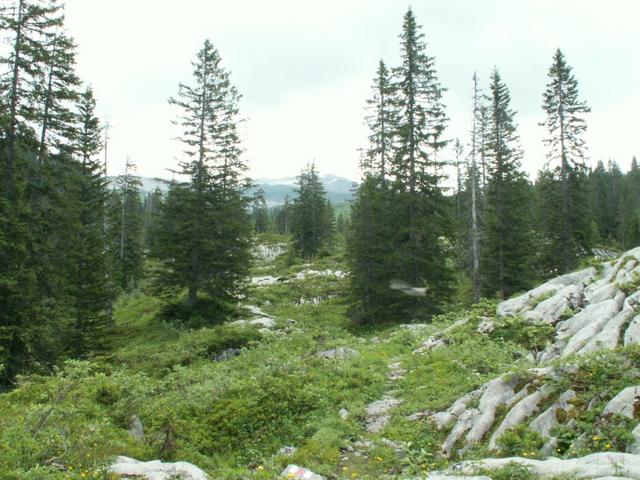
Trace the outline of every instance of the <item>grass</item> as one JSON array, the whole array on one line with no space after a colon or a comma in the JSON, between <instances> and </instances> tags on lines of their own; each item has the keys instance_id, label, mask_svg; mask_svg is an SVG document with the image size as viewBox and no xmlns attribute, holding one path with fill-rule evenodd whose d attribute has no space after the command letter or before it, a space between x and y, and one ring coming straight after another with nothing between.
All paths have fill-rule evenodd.
<instances>
[{"instance_id":1,"label":"grass","mask_svg":"<svg viewBox=\"0 0 640 480\"><path fill-rule=\"evenodd\" d=\"M407 414L445 409L460 396L507 372L523 372L532 365L526 354L543 348L550 331L515 318L496 320L494 302L484 302L472 308L439 316L423 329L413 330L391 325L356 327L347 319L345 295L348 279L329 276L310 276L304 279L249 289L243 304L259 306L278 320L272 332L230 324L219 319L202 327L190 322L167 320L166 310L174 299L158 299L144 288L119 298L115 308L116 323L102 354L88 360L66 362L53 376L23 378L18 389L0 396L0 477L4 479L75 479L111 480L105 469L116 454L141 459L185 460L196 464L216 479L275 479L288 463L303 465L330 478L402 478L446 467L450 461L440 456L439 447L446 434L427 421L408 421ZM563 422L558 429L562 456L574 456L604 448L623 451L629 443L630 422L621 418L597 419L607 401L624 386L637 384L640 348L632 347L572 360L576 367L554 379L558 393L572 387L578 394L573 422ZM255 275L270 275L290 279L302 270L346 270L341 256L322 257L310 264L285 254L269 265L257 265ZM390 391L404 402L390 413L390 421L379 435L365 432L366 405ZM502 444L505 454L538 449L540 440L525 428L508 433ZM422 354L412 353L427 338L463 318L469 321L440 335L446 345ZM342 360L319 359L316 352L341 346L358 350L359 356ZM372 448L365 456L345 455L345 449L359 438L371 440ZM127 432L133 414L140 416L145 430L145 440L137 440ZM527 472L509 466L492 478L532 479ZM387 378L391 361L399 361L407 372L404 378L392 382ZM568 448L576 437L586 432L591 440L577 452ZM241 355L218 362L215 355L230 348L241 350ZM403 457L384 442L383 438L406 443ZM496 325L492 333L478 334L478 325L489 318ZM483 444L467 453L466 458L478 458L489 453ZM277 453L287 444L298 448L291 458ZM261 242L286 243L286 238L262 237ZM350 411L347 421L339 418L341 408ZM317 305L299 302L311 298L321 299Z\"/></svg>"}]
</instances>

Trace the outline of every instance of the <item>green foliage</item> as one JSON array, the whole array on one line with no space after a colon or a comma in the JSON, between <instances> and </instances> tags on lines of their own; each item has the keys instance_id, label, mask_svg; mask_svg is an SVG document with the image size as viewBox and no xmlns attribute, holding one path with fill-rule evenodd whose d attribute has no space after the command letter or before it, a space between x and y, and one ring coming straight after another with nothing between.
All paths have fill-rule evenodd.
<instances>
[{"instance_id":1,"label":"green foliage","mask_svg":"<svg viewBox=\"0 0 640 480\"><path fill-rule=\"evenodd\" d=\"M510 106L510 94L496 69L491 77L490 112L486 151L488 162L489 178L486 193L485 227L483 245L483 287L486 294L498 293L501 298L507 298L516 292L528 288L532 280L531 257L532 250L531 211L532 189L521 168L521 152L514 119L515 113Z\"/></svg>"},{"instance_id":2,"label":"green foliage","mask_svg":"<svg viewBox=\"0 0 640 480\"><path fill-rule=\"evenodd\" d=\"M522 456L535 458L539 455L539 451L545 443L544 440L539 433L530 429L525 425L520 425L515 428L507 431L498 439L497 444L500 449L501 456Z\"/></svg>"},{"instance_id":3,"label":"green foliage","mask_svg":"<svg viewBox=\"0 0 640 480\"><path fill-rule=\"evenodd\" d=\"M529 322L519 317L513 317L509 316L499 318L494 322L495 327L491 334L494 339L501 341L511 342L521 346L528 351L537 352L542 351L553 338L555 334L555 326L546 323L534 322Z\"/></svg>"},{"instance_id":4,"label":"green foliage","mask_svg":"<svg viewBox=\"0 0 640 480\"><path fill-rule=\"evenodd\" d=\"M334 218L332 206L326 197L326 192L319 178L315 165L312 163L302 170L301 174L297 177L297 195L291 206L289 227L292 235L293 245L297 253L304 258L312 259L329 247L334 233Z\"/></svg>"}]
</instances>

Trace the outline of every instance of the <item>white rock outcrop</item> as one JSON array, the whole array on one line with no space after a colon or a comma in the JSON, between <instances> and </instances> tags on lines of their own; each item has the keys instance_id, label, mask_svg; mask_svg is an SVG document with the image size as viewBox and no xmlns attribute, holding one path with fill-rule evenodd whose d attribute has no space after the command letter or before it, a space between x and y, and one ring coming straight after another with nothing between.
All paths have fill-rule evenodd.
<instances>
[{"instance_id":1,"label":"white rock outcrop","mask_svg":"<svg viewBox=\"0 0 640 480\"><path fill-rule=\"evenodd\" d=\"M158 460L153 461L143 462L124 456L119 456L109 469L111 473L118 475L122 478L132 478L148 480L171 480L178 478L185 480L209 480L209 477L200 469L194 465L187 462L183 462L165 463Z\"/></svg>"},{"instance_id":2,"label":"white rock outcrop","mask_svg":"<svg viewBox=\"0 0 640 480\"><path fill-rule=\"evenodd\" d=\"M603 411L603 415L612 414L620 415L633 420L636 409L640 412L640 386L635 386L633 387L628 387L624 389L608 402Z\"/></svg>"},{"instance_id":3,"label":"white rock outcrop","mask_svg":"<svg viewBox=\"0 0 640 480\"><path fill-rule=\"evenodd\" d=\"M640 480L640 456L626 453L612 453L596 453L584 457L569 459L560 459L552 457L545 460L538 460L516 457L484 459L479 461L466 461L459 464L453 473L473 474L479 469L496 470L514 463L526 467L533 473L541 477L550 476L570 475L580 478L600 479L609 477L620 478L627 478L635 480Z\"/></svg>"}]
</instances>

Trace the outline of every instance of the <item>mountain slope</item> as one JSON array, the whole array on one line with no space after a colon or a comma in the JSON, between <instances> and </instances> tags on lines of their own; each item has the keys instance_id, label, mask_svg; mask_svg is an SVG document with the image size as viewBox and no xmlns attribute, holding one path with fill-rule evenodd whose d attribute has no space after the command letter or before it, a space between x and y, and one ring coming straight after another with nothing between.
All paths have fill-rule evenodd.
<instances>
[{"instance_id":1,"label":"mountain slope","mask_svg":"<svg viewBox=\"0 0 640 480\"><path fill-rule=\"evenodd\" d=\"M639 479L637 447L639 365L636 301L640 296L640 248L621 257L551 281L519 297L497 305L487 300L467 311L452 312L432 320L355 328L346 316L345 294L348 280L341 258L326 258L310 264L291 262L284 237L260 248L247 295L237 317L212 317L207 312L185 315L178 307L181 299L154 298L145 286L116 304L117 325L103 354L88 360L67 362L53 375L23 379L18 389L0 395L0 477L10 479L103 479L117 454L141 460L188 461L203 469L213 479L276 479L288 464L302 465L329 479L446 479L448 475L483 475L494 480L548 478L596 478L618 472L617 477ZM552 453L558 460L544 461Z\"/></svg>"}]
</instances>

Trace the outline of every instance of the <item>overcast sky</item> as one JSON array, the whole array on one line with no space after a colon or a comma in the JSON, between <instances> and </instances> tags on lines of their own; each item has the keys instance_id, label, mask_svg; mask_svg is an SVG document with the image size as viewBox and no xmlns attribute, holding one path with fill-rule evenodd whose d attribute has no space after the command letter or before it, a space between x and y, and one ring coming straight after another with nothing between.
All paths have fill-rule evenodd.
<instances>
[{"instance_id":1,"label":"overcast sky","mask_svg":"<svg viewBox=\"0 0 640 480\"><path fill-rule=\"evenodd\" d=\"M208 37L218 49L235 85L243 95L240 108L248 123L243 127L244 145L253 177L295 176L306 162L314 158L321 171L357 179L358 148L366 147L367 130L363 123L364 107L379 58L392 66L398 63L399 51L398 38L404 13L411 4L427 38L429 54L435 56L438 74L447 91L445 101L450 122L446 137L466 142L470 120L472 76L475 70L486 87L491 69L496 65L510 90L525 154L524 167L533 174L544 164L541 99L554 50L560 46L580 83L580 94L592 107L587 138L591 162L615 158L626 170L633 155L639 153L640 77L639 36L640 0L416 0L411 3L394 0L182 0L178 3L158 0L67 0L67 26L79 45L78 68L82 78L93 85L101 114L107 115L112 126L109 147L109 174L118 174L128 154L137 164L140 175L170 177L181 148L172 138L179 134L170 123L175 113L166 98L176 94L178 82L190 82L192 58Z\"/></svg>"}]
</instances>

